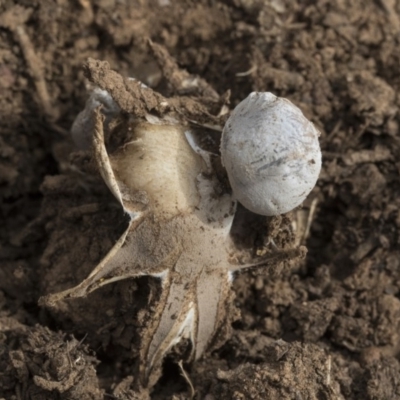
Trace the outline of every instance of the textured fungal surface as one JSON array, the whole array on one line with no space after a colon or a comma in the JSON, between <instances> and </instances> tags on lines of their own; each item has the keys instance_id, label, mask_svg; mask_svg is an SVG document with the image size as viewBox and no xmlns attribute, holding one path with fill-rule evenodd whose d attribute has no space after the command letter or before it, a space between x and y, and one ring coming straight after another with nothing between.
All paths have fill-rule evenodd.
<instances>
[{"instance_id":1,"label":"textured fungal surface","mask_svg":"<svg viewBox=\"0 0 400 400\"><path fill-rule=\"evenodd\" d=\"M271 93L263 93L253 92L236 107L227 122L223 131L221 147L222 160L227 170L230 182L237 199L247 208L256 213L264 215L278 215L290 211L301 204L316 184L321 168L321 153L318 139L319 133L312 123L304 116L300 109L286 99L277 97Z\"/></svg>"},{"instance_id":2,"label":"textured fungal surface","mask_svg":"<svg viewBox=\"0 0 400 400\"><path fill-rule=\"evenodd\" d=\"M160 279L162 292L154 315L141 332L139 372L142 386L152 386L157 379L164 358L171 348L183 339L188 339L191 345L187 361L199 359L206 351L217 331L228 322L227 312L231 298L230 288L235 271L266 263L270 256L250 257L244 262L231 237L231 230L237 205L230 188L222 184L214 166L220 157L200 148L198 138L186 124L171 114L161 118L148 113L142 118L131 115L126 116L121 128L125 135L123 142L110 151L106 149L105 134L109 130L107 118L118 117L120 109L106 91L94 90L84 111L80 113L74 124L72 133L76 143L87 148L89 138L92 142L93 156L99 173L129 219L128 227L100 264L76 287L42 298L42 304L55 307L58 302L78 297L84 297L99 288L116 281L143 276ZM102 102L106 107L102 115Z\"/></svg>"}]
</instances>

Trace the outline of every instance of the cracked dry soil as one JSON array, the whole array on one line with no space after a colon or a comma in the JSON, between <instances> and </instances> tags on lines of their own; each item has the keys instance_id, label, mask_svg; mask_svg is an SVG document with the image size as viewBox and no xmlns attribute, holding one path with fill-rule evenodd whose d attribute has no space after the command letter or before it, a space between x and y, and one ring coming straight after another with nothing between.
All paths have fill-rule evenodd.
<instances>
[{"instance_id":1,"label":"cracked dry soil","mask_svg":"<svg viewBox=\"0 0 400 400\"><path fill-rule=\"evenodd\" d=\"M107 61L121 76L134 76L167 97L172 89L189 98L191 94L179 87L180 71L174 67L173 58L181 68L201 78L233 107L252 91L269 91L292 100L320 128L324 163L319 183L302 209L278 218L262 218L243 212L247 227L246 236L237 238L254 251L261 251L270 235L281 250L304 244L309 248L306 258L294 258L238 276L234 284L235 296L231 312L233 323L228 342L192 366L184 366L194 386L196 399L400 399L400 112L400 3L389 0L354 2L347 0L267 0L191 1L41 0L2 0L0 10L0 399L189 399L192 391L176 366L186 346L177 346L165 362L164 375L151 392L135 393L132 368L136 360L139 328L157 301L158 283L147 277L112 284L84 299L76 299L65 314L38 307L38 297L74 286L86 276L113 245L125 227L119 208L98 177L88 179L81 171L93 171L88 155L75 151L68 131L73 121L86 102L88 81L82 67L89 57ZM148 37L171 54L160 68L155 55L149 52ZM302 232L310 221L310 232Z\"/></svg>"}]
</instances>

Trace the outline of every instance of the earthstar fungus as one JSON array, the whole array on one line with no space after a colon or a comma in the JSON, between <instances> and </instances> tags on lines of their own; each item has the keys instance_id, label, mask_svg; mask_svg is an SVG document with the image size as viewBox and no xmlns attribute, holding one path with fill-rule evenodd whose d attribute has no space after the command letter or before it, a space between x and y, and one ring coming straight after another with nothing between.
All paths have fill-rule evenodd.
<instances>
[{"instance_id":1,"label":"earthstar fungus","mask_svg":"<svg viewBox=\"0 0 400 400\"><path fill-rule=\"evenodd\" d=\"M147 113L142 116L126 115L127 141L111 151L105 144L104 121L120 113L120 108L104 90L96 89L89 100L85 109L77 118L72 131L75 139L81 147L87 147L91 143L95 161L102 178L129 218L129 225L114 246L87 278L73 288L43 297L40 303L53 307L58 301L85 296L103 286L120 280L146 275L160 279L162 291L154 316L141 333L140 363L139 372L141 385L151 387L158 378L163 360L168 351L183 338L189 339L191 346L189 361L199 359L204 353L218 330L223 326L227 319L226 305L230 298L230 288L235 271L261 265L269 260L271 256L247 258L246 262L238 261L240 253L230 235L238 200L243 202L243 186L232 184L232 189L222 186L212 161L220 157L203 149L182 114L171 112L164 116ZM226 152L233 121L225 130L221 149L224 163L227 168L230 181L232 182L232 149ZM314 127L313 147L319 173L320 159L317 132ZM267 149L268 157L267 162L273 165L273 149ZM304 198L316 182L313 175L313 183L308 185ZM290 211L285 208L277 207L276 213ZM274 96L270 94L253 94L249 96ZM297 108L302 117L300 127L306 120ZM286 161L277 156L278 164ZM271 215L269 208L263 215Z\"/></svg>"}]
</instances>

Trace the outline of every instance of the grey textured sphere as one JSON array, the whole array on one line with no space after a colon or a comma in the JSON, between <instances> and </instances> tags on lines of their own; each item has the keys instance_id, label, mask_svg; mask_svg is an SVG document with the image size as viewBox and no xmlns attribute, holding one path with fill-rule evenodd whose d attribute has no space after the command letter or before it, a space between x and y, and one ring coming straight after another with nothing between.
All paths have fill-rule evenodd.
<instances>
[{"instance_id":1,"label":"grey textured sphere","mask_svg":"<svg viewBox=\"0 0 400 400\"><path fill-rule=\"evenodd\" d=\"M319 142L319 132L314 126L303 114L300 109L286 99L277 97L271 93L265 92L253 92L236 107L227 121L222 134L221 149L222 162L226 169L234 195L241 204L254 213L269 216L283 214L299 206L305 199L316 184L321 168L321 154Z\"/></svg>"}]
</instances>

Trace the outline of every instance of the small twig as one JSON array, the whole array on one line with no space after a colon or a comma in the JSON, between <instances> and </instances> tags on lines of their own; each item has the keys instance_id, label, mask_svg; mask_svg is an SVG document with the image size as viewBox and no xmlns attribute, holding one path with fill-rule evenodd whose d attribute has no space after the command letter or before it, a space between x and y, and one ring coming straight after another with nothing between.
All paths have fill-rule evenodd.
<instances>
[{"instance_id":1,"label":"small twig","mask_svg":"<svg viewBox=\"0 0 400 400\"><path fill-rule=\"evenodd\" d=\"M312 201L310 207L307 219L306 227L304 233L302 240L302 242L305 242L307 239L309 235L311 226L314 219L314 217L316 209L318 203L318 199L316 196Z\"/></svg>"},{"instance_id":2,"label":"small twig","mask_svg":"<svg viewBox=\"0 0 400 400\"><path fill-rule=\"evenodd\" d=\"M72 367L73 367L72 361L70 355L70 350L72 349L69 349L69 343L71 342L67 341L66 344L67 342L67 352L66 352L69 363L70 369L69 373L73 372L72 371Z\"/></svg>"},{"instance_id":3,"label":"small twig","mask_svg":"<svg viewBox=\"0 0 400 400\"><path fill-rule=\"evenodd\" d=\"M86 339L88 335L88 334L87 332L84 336L78 343L75 347L75 348L79 348L83 343Z\"/></svg>"},{"instance_id":4,"label":"small twig","mask_svg":"<svg viewBox=\"0 0 400 400\"><path fill-rule=\"evenodd\" d=\"M306 246L299 246L299 247L287 249L278 250L274 250L270 253L266 254L263 256L257 257L247 261L242 264L239 263L234 265L231 269L231 273L240 273L245 272L250 269L256 273L259 271L262 273L265 269L271 268L271 264L275 268L277 264L285 261L289 261L298 258L304 258L307 252Z\"/></svg>"},{"instance_id":5,"label":"small twig","mask_svg":"<svg viewBox=\"0 0 400 400\"><path fill-rule=\"evenodd\" d=\"M51 104L51 100L44 77L41 60L39 58L36 54L32 43L28 35L25 30L24 25L29 18L32 12L32 9L27 9L17 5L6 11L0 18L0 26L9 29L13 34L21 49L29 69L30 74L33 79L42 109L46 117L51 121L57 119L58 114Z\"/></svg>"},{"instance_id":6,"label":"small twig","mask_svg":"<svg viewBox=\"0 0 400 400\"><path fill-rule=\"evenodd\" d=\"M113 395L112 394L104 393L103 396L108 397L110 398L119 400L120 398Z\"/></svg>"},{"instance_id":7,"label":"small twig","mask_svg":"<svg viewBox=\"0 0 400 400\"><path fill-rule=\"evenodd\" d=\"M237 77L244 77L250 75L254 72L256 72L258 67L256 66L258 65L254 65L248 70L243 72L239 72L234 75Z\"/></svg>"},{"instance_id":8,"label":"small twig","mask_svg":"<svg viewBox=\"0 0 400 400\"><path fill-rule=\"evenodd\" d=\"M54 110L51 105L51 100L47 88L42 69L40 66L41 62L35 53L32 43L23 26L18 26L13 31L14 35L20 46L24 55L26 63L27 63L37 91L39 99L43 108L43 110L47 117L54 118L55 116Z\"/></svg>"},{"instance_id":9,"label":"small twig","mask_svg":"<svg viewBox=\"0 0 400 400\"><path fill-rule=\"evenodd\" d=\"M190 387L191 392L190 397L191 400L194 398L195 394L195 390L190 378L187 373L184 369L182 360L181 359L178 363L179 368L180 366L181 374L186 381Z\"/></svg>"},{"instance_id":10,"label":"small twig","mask_svg":"<svg viewBox=\"0 0 400 400\"><path fill-rule=\"evenodd\" d=\"M331 384L331 355L329 355L327 361L327 371L326 384L329 385Z\"/></svg>"},{"instance_id":11,"label":"small twig","mask_svg":"<svg viewBox=\"0 0 400 400\"><path fill-rule=\"evenodd\" d=\"M223 129L223 127L218 125L213 125L205 123L201 123L194 120L188 119L186 120L194 125L198 126L215 131L221 133Z\"/></svg>"}]
</instances>

